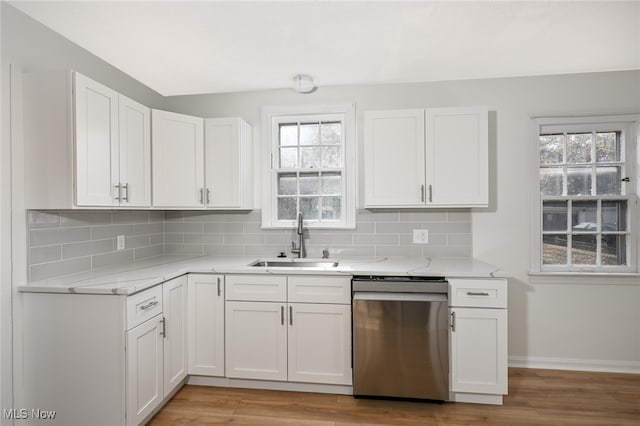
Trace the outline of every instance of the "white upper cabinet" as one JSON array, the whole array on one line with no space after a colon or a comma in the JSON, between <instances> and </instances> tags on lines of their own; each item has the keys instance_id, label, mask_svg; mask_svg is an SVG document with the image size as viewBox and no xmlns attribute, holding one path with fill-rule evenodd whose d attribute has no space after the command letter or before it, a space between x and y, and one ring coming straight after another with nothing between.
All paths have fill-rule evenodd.
<instances>
[{"instance_id":1,"label":"white upper cabinet","mask_svg":"<svg viewBox=\"0 0 640 426\"><path fill-rule=\"evenodd\" d=\"M75 95L75 133L76 201L78 206L113 206L119 204L118 189L119 182L118 117L118 93L111 89L76 72L74 85Z\"/></svg>"},{"instance_id":2,"label":"white upper cabinet","mask_svg":"<svg viewBox=\"0 0 640 426\"><path fill-rule=\"evenodd\" d=\"M119 99L119 169L120 201L121 205L136 207L149 207L151 203L151 112L149 108L120 94Z\"/></svg>"},{"instance_id":3,"label":"white upper cabinet","mask_svg":"<svg viewBox=\"0 0 640 426\"><path fill-rule=\"evenodd\" d=\"M365 207L375 208L380 207L479 207L488 205L488 114L486 106L465 108L451 108L378 111L369 111L364 114Z\"/></svg>"},{"instance_id":4,"label":"white upper cabinet","mask_svg":"<svg viewBox=\"0 0 640 426\"><path fill-rule=\"evenodd\" d=\"M240 118L217 118L215 119L205 119L205 148L205 182L206 186L205 203L207 208L226 209L253 209L252 172L253 168L252 149L252 130L250 125Z\"/></svg>"},{"instance_id":5,"label":"white upper cabinet","mask_svg":"<svg viewBox=\"0 0 640 426\"><path fill-rule=\"evenodd\" d=\"M157 207L179 208L198 207L204 207L204 181L203 118L157 110L153 110L152 115L153 143L152 156L153 182L153 205Z\"/></svg>"},{"instance_id":6,"label":"white upper cabinet","mask_svg":"<svg viewBox=\"0 0 640 426\"><path fill-rule=\"evenodd\" d=\"M27 208L39 209L61 209L89 207L149 207L151 203L150 139L151 135L150 109L79 73L71 73L67 71L52 71L25 74L23 92L24 114L25 199Z\"/></svg>"},{"instance_id":7,"label":"white upper cabinet","mask_svg":"<svg viewBox=\"0 0 640 426\"><path fill-rule=\"evenodd\" d=\"M365 125L364 130L365 206L415 206L424 204L425 167L424 120L424 109L412 109L410 110L376 111L365 112Z\"/></svg>"}]
</instances>

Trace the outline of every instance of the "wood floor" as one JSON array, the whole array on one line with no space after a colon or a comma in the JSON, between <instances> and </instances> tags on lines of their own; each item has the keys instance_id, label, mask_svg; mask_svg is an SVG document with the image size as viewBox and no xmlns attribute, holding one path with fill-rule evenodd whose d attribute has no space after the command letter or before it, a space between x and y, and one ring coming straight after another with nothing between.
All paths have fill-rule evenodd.
<instances>
[{"instance_id":1,"label":"wood floor","mask_svg":"<svg viewBox=\"0 0 640 426\"><path fill-rule=\"evenodd\" d=\"M150 422L150 426L228 424L271 425L422 425L640 425L640 375L559 371L510 368L509 373L509 395L505 397L503 406L490 406L474 404L448 403L444 404L356 399L350 396L195 386L189 385L180 390Z\"/></svg>"}]
</instances>

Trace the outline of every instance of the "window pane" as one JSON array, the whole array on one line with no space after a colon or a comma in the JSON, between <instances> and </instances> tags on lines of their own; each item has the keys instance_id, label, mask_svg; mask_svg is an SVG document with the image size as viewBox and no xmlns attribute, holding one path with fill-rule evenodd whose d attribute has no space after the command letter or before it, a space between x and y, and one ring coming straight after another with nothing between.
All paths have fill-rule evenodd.
<instances>
[{"instance_id":1,"label":"window pane","mask_svg":"<svg viewBox=\"0 0 640 426\"><path fill-rule=\"evenodd\" d=\"M319 123L300 123L300 145L317 145L319 142Z\"/></svg>"},{"instance_id":2,"label":"window pane","mask_svg":"<svg viewBox=\"0 0 640 426\"><path fill-rule=\"evenodd\" d=\"M279 140L280 145L297 145L297 124L293 123L294 124L280 124L279 130L280 132L280 142Z\"/></svg>"},{"instance_id":3,"label":"window pane","mask_svg":"<svg viewBox=\"0 0 640 426\"><path fill-rule=\"evenodd\" d=\"M626 256L626 235L603 235L601 240L602 248L602 265L627 265Z\"/></svg>"},{"instance_id":4,"label":"window pane","mask_svg":"<svg viewBox=\"0 0 640 426\"><path fill-rule=\"evenodd\" d=\"M541 168L540 171L540 190L542 194L547 195L552 195L558 196L563 195L563 173L562 168Z\"/></svg>"},{"instance_id":5,"label":"window pane","mask_svg":"<svg viewBox=\"0 0 640 426\"><path fill-rule=\"evenodd\" d=\"M568 209L566 201L543 201L543 231L567 231L567 217Z\"/></svg>"},{"instance_id":6,"label":"window pane","mask_svg":"<svg viewBox=\"0 0 640 426\"><path fill-rule=\"evenodd\" d=\"M604 232L627 231L627 201L603 201L601 206L602 220L602 231Z\"/></svg>"},{"instance_id":7,"label":"window pane","mask_svg":"<svg viewBox=\"0 0 640 426\"><path fill-rule=\"evenodd\" d=\"M341 198L337 197L324 197L322 200L322 220L339 220L341 217Z\"/></svg>"},{"instance_id":8,"label":"window pane","mask_svg":"<svg viewBox=\"0 0 640 426\"><path fill-rule=\"evenodd\" d=\"M596 190L598 195L621 195L621 167L597 167L596 172Z\"/></svg>"},{"instance_id":9,"label":"window pane","mask_svg":"<svg viewBox=\"0 0 640 426\"><path fill-rule=\"evenodd\" d=\"M597 232L598 228L597 219L597 201L574 201L572 204L572 211L571 215L572 219L572 227L573 231L584 232Z\"/></svg>"},{"instance_id":10,"label":"window pane","mask_svg":"<svg viewBox=\"0 0 640 426\"><path fill-rule=\"evenodd\" d=\"M297 195L297 179L295 173L288 173L286 174L278 174L278 195Z\"/></svg>"},{"instance_id":11,"label":"window pane","mask_svg":"<svg viewBox=\"0 0 640 426\"><path fill-rule=\"evenodd\" d=\"M298 163L297 160L297 152L298 152L297 148L280 148L280 168L296 168Z\"/></svg>"},{"instance_id":12,"label":"window pane","mask_svg":"<svg viewBox=\"0 0 640 426\"><path fill-rule=\"evenodd\" d=\"M278 197L278 220L292 220L296 219L297 214L296 197Z\"/></svg>"},{"instance_id":13,"label":"window pane","mask_svg":"<svg viewBox=\"0 0 640 426\"><path fill-rule=\"evenodd\" d=\"M604 133L596 133L596 162L611 162L620 161L620 147L618 143L617 132L608 132Z\"/></svg>"},{"instance_id":14,"label":"window pane","mask_svg":"<svg viewBox=\"0 0 640 426\"><path fill-rule=\"evenodd\" d=\"M591 182L592 184L591 168L584 167L582 168L569 168L567 172L567 189L568 195L591 195Z\"/></svg>"},{"instance_id":15,"label":"window pane","mask_svg":"<svg viewBox=\"0 0 640 426\"><path fill-rule=\"evenodd\" d=\"M305 219L315 220L319 219L319 201L320 201L318 197L300 197L300 208L303 215Z\"/></svg>"},{"instance_id":16,"label":"window pane","mask_svg":"<svg viewBox=\"0 0 640 426\"><path fill-rule=\"evenodd\" d=\"M319 194L319 177L318 173L300 173L300 195L315 195Z\"/></svg>"},{"instance_id":17,"label":"window pane","mask_svg":"<svg viewBox=\"0 0 640 426\"><path fill-rule=\"evenodd\" d=\"M543 235L543 263L551 265L567 265L567 235Z\"/></svg>"},{"instance_id":18,"label":"window pane","mask_svg":"<svg viewBox=\"0 0 640 426\"><path fill-rule=\"evenodd\" d=\"M582 134L567 134L567 163L585 163L591 161L591 157L592 133L584 133Z\"/></svg>"},{"instance_id":19,"label":"window pane","mask_svg":"<svg viewBox=\"0 0 640 426\"><path fill-rule=\"evenodd\" d=\"M341 195L341 187L342 179L340 173L323 173L321 180L321 184L322 194L331 195Z\"/></svg>"},{"instance_id":20,"label":"window pane","mask_svg":"<svg viewBox=\"0 0 640 426\"><path fill-rule=\"evenodd\" d=\"M301 148L301 161L300 168L320 168L320 148Z\"/></svg>"},{"instance_id":21,"label":"window pane","mask_svg":"<svg viewBox=\"0 0 640 426\"><path fill-rule=\"evenodd\" d=\"M563 161L563 157L564 135L560 134L561 135L540 135L540 164L544 165L555 164L561 164Z\"/></svg>"},{"instance_id":22,"label":"window pane","mask_svg":"<svg viewBox=\"0 0 640 426\"><path fill-rule=\"evenodd\" d=\"M590 235L573 235L572 240L572 264L579 265L596 265L596 252L597 248L596 235Z\"/></svg>"},{"instance_id":23,"label":"window pane","mask_svg":"<svg viewBox=\"0 0 640 426\"><path fill-rule=\"evenodd\" d=\"M342 124L339 122L325 122L321 124L321 144L340 144L342 137Z\"/></svg>"},{"instance_id":24,"label":"window pane","mask_svg":"<svg viewBox=\"0 0 640 426\"><path fill-rule=\"evenodd\" d=\"M333 147L324 147L322 151L322 168L340 168L341 166L340 147L337 146Z\"/></svg>"}]
</instances>

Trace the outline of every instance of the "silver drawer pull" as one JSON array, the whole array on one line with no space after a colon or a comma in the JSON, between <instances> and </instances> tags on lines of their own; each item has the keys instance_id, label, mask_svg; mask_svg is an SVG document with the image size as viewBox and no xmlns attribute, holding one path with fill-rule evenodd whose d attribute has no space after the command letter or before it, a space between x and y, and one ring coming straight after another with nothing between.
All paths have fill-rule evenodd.
<instances>
[{"instance_id":1,"label":"silver drawer pull","mask_svg":"<svg viewBox=\"0 0 640 426\"><path fill-rule=\"evenodd\" d=\"M465 293L467 294L465 295L470 296L489 296L489 293L485 292L471 292L469 291Z\"/></svg>"},{"instance_id":2,"label":"silver drawer pull","mask_svg":"<svg viewBox=\"0 0 640 426\"><path fill-rule=\"evenodd\" d=\"M143 311L151 308L159 304L160 303L156 300L152 300L154 301L151 301L145 305L140 306L140 310L144 310Z\"/></svg>"}]
</instances>

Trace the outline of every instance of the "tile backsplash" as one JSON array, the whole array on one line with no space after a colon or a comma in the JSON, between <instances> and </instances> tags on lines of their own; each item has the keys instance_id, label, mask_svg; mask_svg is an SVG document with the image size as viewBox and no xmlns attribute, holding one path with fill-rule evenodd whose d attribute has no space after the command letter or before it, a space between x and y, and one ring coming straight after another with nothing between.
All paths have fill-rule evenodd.
<instances>
[{"instance_id":1,"label":"tile backsplash","mask_svg":"<svg viewBox=\"0 0 640 426\"><path fill-rule=\"evenodd\" d=\"M293 230L261 230L261 211L255 210L250 212L160 211L29 211L27 220L29 236L29 272L31 281L96 269L105 266L126 264L149 257L165 254L274 257L282 251L290 255L291 241L298 239ZM328 249L331 257L431 256L450 257L471 257L472 246L471 214L469 210L446 210L402 212L358 210L355 230L305 230L305 241L308 257L320 257L323 249ZM429 229L429 244L423 245L413 244L413 229ZM125 235L125 250L116 251L116 235Z\"/></svg>"}]
</instances>

